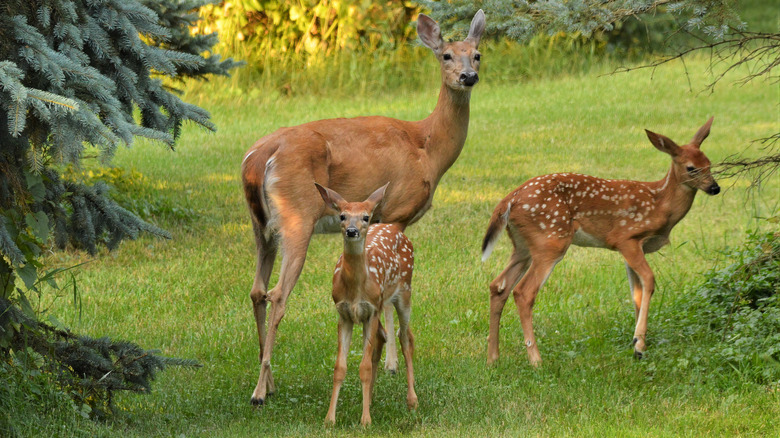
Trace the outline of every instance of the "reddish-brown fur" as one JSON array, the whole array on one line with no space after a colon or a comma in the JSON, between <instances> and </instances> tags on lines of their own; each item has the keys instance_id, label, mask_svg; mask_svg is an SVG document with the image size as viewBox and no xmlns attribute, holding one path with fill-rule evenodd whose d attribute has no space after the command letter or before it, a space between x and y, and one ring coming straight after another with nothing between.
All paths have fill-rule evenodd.
<instances>
[{"instance_id":1,"label":"reddish-brown fur","mask_svg":"<svg viewBox=\"0 0 780 438\"><path fill-rule=\"evenodd\" d=\"M521 321L530 362L539 366L541 359L533 332L532 309L537 293L557 263L562 259L570 245L598 247L619 251L624 257L635 308L636 324L633 342L636 356L641 357L644 351L649 303L654 290L654 277L644 255L656 251L666 244L671 230L686 214L692 205L697 189L713 195L720 191L710 172L710 162L699 147L709 133L712 117L697 132L690 144L680 147L667 137L647 131L648 137L656 148L672 156L672 165L665 178L656 182L644 182L625 180L607 180L585 175L565 173L540 176L530 179L502 200L494 210L483 244L483 261L488 257L501 230L506 228L515 248L506 269L490 283L490 322L488 342L488 362L492 364L499 356L499 325L502 311L511 290Z\"/></svg>"},{"instance_id":2,"label":"reddish-brown fur","mask_svg":"<svg viewBox=\"0 0 780 438\"><path fill-rule=\"evenodd\" d=\"M380 321L380 310L396 308L399 321L399 339L406 364L408 385L407 404L410 409L417 407L412 360L414 341L409 325L411 306L411 283L414 260L413 246L397 224L379 224L369 225L376 205L381 200L387 185L377 190L364 202L346 202L339 194L320 185L316 185L325 203L340 214L340 223L344 240L344 250L336 265L333 278L332 297L339 314L337 359L334 371L334 386L326 420L326 424L334 424L336 407L341 386L345 378L353 325L357 323L363 324L363 356L360 366L360 375L363 391L363 408L361 424L365 426L372 423L369 410L381 352L388 337Z\"/></svg>"},{"instance_id":3,"label":"reddish-brown fur","mask_svg":"<svg viewBox=\"0 0 780 438\"><path fill-rule=\"evenodd\" d=\"M418 20L418 34L425 45L433 50L441 66L442 85L436 107L428 118L413 123L379 116L315 121L294 127L282 128L260 139L247 153L242 164L242 176L245 195L251 212L257 251L257 267L250 296L252 300L260 347L260 375L251 400L253 404L262 404L274 388L270 364L277 330L284 313L287 300L300 274L312 234L316 231L333 231L334 221L314 187L314 182L326 185L342 194L346 200L365 199L374 188L389 181L391 185L376 213L375 221L395 223L402 229L418 220L430 208L433 195L441 178L458 157L463 147L468 131L470 92L477 79L480 57L477 47L485 25L484 13L480 10L475 16L467 40L444 43L438 25L430 18L421 14ZM278 283L269 292L268 287L278 245L283 253ZM266 334L266 312L268 302L272 304Z\"/></svg>"}]
</instances>

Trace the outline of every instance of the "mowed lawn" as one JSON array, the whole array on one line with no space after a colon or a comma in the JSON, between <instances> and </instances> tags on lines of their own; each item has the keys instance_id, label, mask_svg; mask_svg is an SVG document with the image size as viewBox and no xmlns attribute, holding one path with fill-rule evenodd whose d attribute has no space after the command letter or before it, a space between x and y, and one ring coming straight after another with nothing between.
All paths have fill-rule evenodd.
<instances>
[{"instance_id":1,"label":"mowed lawn","mask_svg":"<svg viewBox=\"0 0 780 438\"><path fill-rule=\"evenodd\" d=\"M503 268L512 246L505 234L488 262L480 262L480 244L493 207L502 197L531 176L554 172L580 172L608 178L662 180L671 159L654 148L646 138L645 127L685 144L710 116L716 117L703 149L715 163L778 131L778 86L763 82L733 85L739 75L730 75L711 92L699 92L711 79L706 60L687 61L692 90L680 64L612 76L608 66L584 75L499 83L490 77L490 56L485 56L481 81L473 91L469 136L461 156L441 181L427 216L406 231L416 250L411 325L416 338L415 365L419 409L406 411L404 375L379 374L372 411L371 434L439 436L606 436L735 435L778 436L780 397L776 388L741 380L739 373L715 376L686 373L667 356L685 349L686 338L656 336L664 321L656 315L699 282L702 271L725 263L719 250L742 242L746 230L762 225L755 218L777 215L780 185L776 176L760 190L747 191L747 180L720 180L724 192L712 198L700 192L688 216L673 231L670 246L648 257L658 283L650 311L647 360L635 361L630 344L635 320L622 259L616 252L572 247L539 294L533 317L544 366L535 371L527 362L519 319L510 300L502 320L501 358L495 367L485 367L489 283ZM436 104L437 84L415 93L394 90L369 96L268 98L264 89L232 94L227 81L218 81L204 93L186 98L208 109L220 131L214 134L187 125L174 153L159 144L142 141L118 153L113 164L142 173L137 196L192 212L188 221L162 214L156 223L174 234L172 241L145 236L93 259L78 253L52 255L61 266L92 260L77 271L83 310L79 319L68 297L57 299L51 310L77 332L134 341L170 356L195 358L204 365L199 369L169 368L158 376L151 395L118 395L119 421L87 424L74 434L142 436L358 435L361 397L358 373L360 329L356 329L346 381L342 390L335 429L324 428L335 358L337 317L330 295L331 272L342 247L339 235L316 236L312 241L303 273L291 296L274 351L273 368L278 391L261 410L248 403L259 371L257 338L249 297L254 270L254 244L238 170L245 151L260 137L278 128L317 119L378 114L409 120L425 118ZM409 74L438 78L432 55L429 64Z\"/></svg>"}]
</instances>

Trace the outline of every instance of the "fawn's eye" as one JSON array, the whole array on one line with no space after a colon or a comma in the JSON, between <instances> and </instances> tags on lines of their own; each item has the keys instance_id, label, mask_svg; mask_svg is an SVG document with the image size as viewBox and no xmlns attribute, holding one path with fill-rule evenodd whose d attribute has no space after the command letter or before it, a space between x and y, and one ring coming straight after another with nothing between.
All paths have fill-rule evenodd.
<instances>
[{"instance_id":1,"label":"fawn's eye","mask_svg":"<svg viewBox=\"0 0 780 438\"><path fill-rule=\"evenodd\" d=\"M481 57L481 54L477 53L478 54L475 54L474 58L476 61L480 61Z\"/></svg>"},{"instance_id":2,"label":"fawn's eye","mask_svg":"<svg viewBox=\"0 0 780 438\"><path fill-rule=\"evenodd\" d=\"M693 166L687 166L686 169L689 173L694 173L696 170L697 169Z\"/></svg>"},{"instance_id":3,"label":"fawn's eye","mask_svg":"<svg viewBox=\"0 0 780 438\"><path fill-rule=\"evenodd\" d=\"M345 214L341 214L340 216L340 220L343 221L347 220L346 219L346 215Z\"/></svg>"},{"instance_id":4,"label":"fawn's eye","mask_svg":"<svg viewBox=\"0 0 780 438\"><path fill-rule=\"evenodd\" d=\"M443 55L443 59L447 61L451 60L452 59L452 55L448 53L447 53Z\"/></svg>"},{"instance_id":5,"label":"fawn's eye","mask_svg":"<svg viewBox=\"0 0 780 438\"><path fill-rule=\"evenodd\" d=\"M366 222L368 222L370 218L369 215L364 215L363 217L363 221Z\"/></svg>"}]
</instances>

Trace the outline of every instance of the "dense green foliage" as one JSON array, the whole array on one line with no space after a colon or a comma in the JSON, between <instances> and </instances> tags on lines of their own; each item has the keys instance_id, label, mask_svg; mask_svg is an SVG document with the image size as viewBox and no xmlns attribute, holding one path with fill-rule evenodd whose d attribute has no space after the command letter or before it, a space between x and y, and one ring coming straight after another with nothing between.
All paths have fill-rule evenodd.
<instances>
[{"instance_id":1,"label":"dense green foliage","mask_svg":"<svg viewBox=\"0 0 780 438\"><path fill-rule=\"evenodd\" d=\"M661 317L669 321L661 329L659 335L662 339L691 339L691 343L674 358L678 366L695 373L727 374L735 369L743 378L762 384L780 383L780 233L774 225L775 231L750 233L744 245L727 250L721 255L726 267L714 268L704 275L705 281L700 285L690 285L688 294L679 298L676 303L666 308Z\"/></svg>"},{"instance_id":2,"label":"dense green foliage","mask_svg":"<svg viewBox=\"0 0 780 438\"><path fill-rule=\"evenodd\" d=\"M219 50L249 61L251 67L263 69L270 59L299 60L307 64L317 63L318 59L344 51L360 51L369 52L379 49L395 49L412 39L416 38L416 33L410 22L416 18L419 8L414 2L399 0L385 0L377 2L358 0L333 1L329 0L308 0L292 2L273 0L235 0L201 7L203 19L198 25L198 31L207 34L217 30L220 36Z\"/></svg>"}]
</instances>

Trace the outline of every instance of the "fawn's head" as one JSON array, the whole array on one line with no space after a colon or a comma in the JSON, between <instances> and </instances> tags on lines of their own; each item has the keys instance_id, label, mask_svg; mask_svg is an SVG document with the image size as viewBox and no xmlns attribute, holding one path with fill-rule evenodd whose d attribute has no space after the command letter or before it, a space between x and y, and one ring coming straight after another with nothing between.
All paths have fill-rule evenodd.
<instances>
[{"instance_id":1,"label":"fawn's head","mask_svg":"<svg viewBox=\"0 0 780 438\"><path fill-rule=\"evenodd\" d=\"M382 199L389 182L375 191L364 201L360 202L349 202L336 192L316 183L315 185L319 192L327 207L339 212L339 218L342 232L345 242L360 242L364 241L374 211L376 207Z\"/></svg>"},{"instance_id":2,"label":"fawn's head","mask_svg":"<svg viewBox=\"0 0 780 438\"><path fill-rule=\"evenodd\" d=\"M673 162L673 170L680 181L685 185L693 189L698 189L710 195L717 195L720 191L720 187L714 179L710 171L711 164L709 159L700 149L701 144L709 134L713 118L710 118L697 132L689 144L680 147L668 137L646 130L647 136L656 148L672 156Z\"/></svg>"},{"instance_id":3,"label":"fawn's head","mask_svg":"<svg viewBox=\"0 0 780 438\"><path fill-rule=\"evenodd\" d=\"M485 28L485 13L480 9L475 15L471 23L468 36L464 41L444 42L442 38L439 25L432 19L426 15L420 14L418 18L417 30L420 38L424 45L433 51L441 65L442 81L448 87L455 90L470 90L479 80L478 73L481 55L477 49L483 32Z\"/></svg>"}]
</instances>

